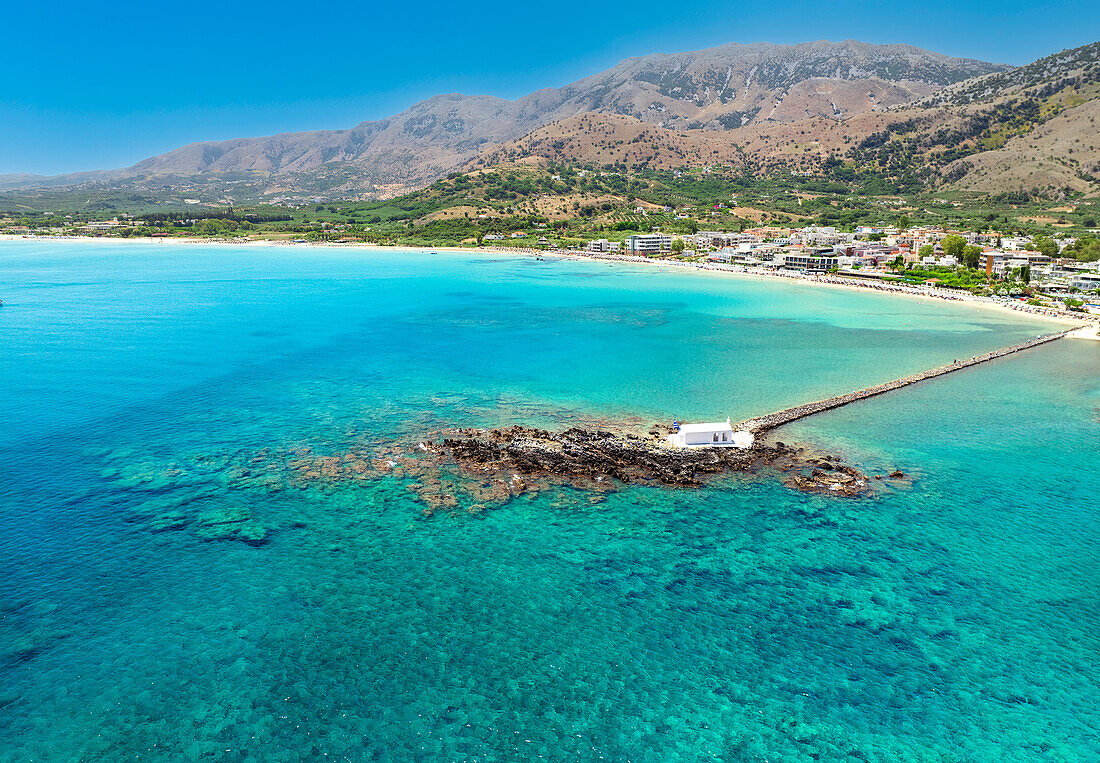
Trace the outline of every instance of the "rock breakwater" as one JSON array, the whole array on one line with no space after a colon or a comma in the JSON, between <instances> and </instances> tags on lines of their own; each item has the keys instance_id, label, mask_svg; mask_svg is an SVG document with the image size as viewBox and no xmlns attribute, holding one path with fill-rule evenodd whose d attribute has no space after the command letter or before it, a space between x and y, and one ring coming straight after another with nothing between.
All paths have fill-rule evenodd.
<instances>
[{"instance_id":1,"label":"rock breakwater","mask_svg":"<svg viewBox=\"0 0 1100 763\"><path fill-rule=\"evenodd\" d=\"M864 389L790 408L743 421L733 426L734 431L743 430L760 434L797 420L889 392L913 384L931 379L1062 339L1079 327L1037 337L1026 342L1003 348L966 359L956 360L952 363Z\"/></svg>"}]
</instances>

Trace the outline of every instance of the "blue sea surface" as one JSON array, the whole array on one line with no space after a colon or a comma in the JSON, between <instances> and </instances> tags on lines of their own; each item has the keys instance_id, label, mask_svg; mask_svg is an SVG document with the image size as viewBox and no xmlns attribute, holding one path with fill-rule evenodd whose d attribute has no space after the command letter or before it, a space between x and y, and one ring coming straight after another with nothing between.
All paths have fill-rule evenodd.
<instances>
[{"instance_id":1,"label":"blue sea surface","mask_svg":"<svg viewBox=\"0 0 1100 763\"><path fill-rule=\"evenodd\" d=\"M776 436L833 451L869 474L903 470L912 480L877 480L871 497L849 499L798 493L770 475L726 477L692 490L635 485L597 494L558 484L476 513L467 504L429 514L401 470L346 479L300 479L299 463L381 450L455 426L614 424L741 418L866 386L1046 333L1049 323L961 305L688 271L499 255L306 248L4 241L0 251L0 760L804 760L1100 760L1100 468L1100 342L1065 340L798 422Z\"/></svg>"}]
</instances>

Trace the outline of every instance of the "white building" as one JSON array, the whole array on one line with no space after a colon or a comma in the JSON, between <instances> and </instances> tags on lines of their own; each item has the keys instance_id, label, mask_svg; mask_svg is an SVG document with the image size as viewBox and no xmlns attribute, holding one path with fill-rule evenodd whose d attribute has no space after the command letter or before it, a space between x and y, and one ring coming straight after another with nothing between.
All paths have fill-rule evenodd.
<instances>
[{"instance_id":1,"label":"white building","mask_svg":"<svg viewBox=\"0 0 1100 763\"><path fill-rule=\"evenodd\" d=\"M588 242L586 249L591 252L603 253L608 252L618 252L620 247L620 242L611 242L605 239L599 239Z\"/></svg>"},{"instance_id":2,"label":"white building","mask_svg":"<svg viewBox=\"0 0 1100 763\"><path fill-rule=\"evenodd\" d=\"M830 254L811 252L794 252L786 253L781 256L780 266L786 269L793 270L822 273L840 266L838 257Z\"/></svg>"},{"instance_id":3,"label":"white building","mask_svg":"<svg viewBox=\"0 0 1100 763\"><path fill-rule=\"evenodd\" d=\"M722 447L751 448L754 442L754 436L751 432L743 431L733 432L729 418L724 422L713 423L683 424L679 425L677 431L667 437L669 442L677 447Z\"/></svg>"},{"instance_id":4,"label":"white building","mask_svg":"<svg viewBox=\"0 0 1100 763\"><path fill-rule=\"evenodd\" d=\"M920 263L923 267L932 267L937 266L955 268L958 264L958 259L950 255L945 255L938 258L934 256L926 256L921 258Z\"/></svg>"},{"instance_id":5,"label":"white building","mask_svg":"<svg viewBox=\"0 0 1100 763\"><path fill-rule=\"evenodd\" d=\"M650 254L671 251L672 239L671 235L656 233L658 234L631 235L626 239L626 249L632 254Z\"/></svg>"},{"instance_id":6,"label":"white building","mask_svg":"<svg viewBox=\"0 0 1100 763\"><path fill-rule=\"evenodd\" d=\"M1040 268L1049 267L1052 259L1036 252L1021 250L1016 250L1009 254L1004 252L990 251L984 252L987 275L993 275L999 277L1003 277L1014 269L1028 267L1034 275Z\"/></svg>"},{"instance_id":7,"label":"white building","mask_svg":"<svg viewBox=\"0 0 1100 763\"><path fill-rule=\"evenodd\" d=\"M758 243L759 239L751 234L736 232L702 231L684 238L690 240L697 248L710 247L718 249Z\"/></svg>"},{"instance_id":8,"label":"white building","mask_svg":"<svg viewBox=\"0 0 1100 763\"><path fill-rule=\"evenodd\" d=\"M797 244L824 246L831 246L842 243L851 242L855 240L855 234L839 233L836 228L831 226L819 227L807 226L793 233L790 237L790 243Z\"/></svg>"},{"instance_id":9,"label":"white building","mask_svg":"<svg viewBox=\"0 0 1100 763\"><path fill-rule=\"evenodd\" d=\"M1078 272L1069 283L1071 287L1086 291L1100 289L1100 272L1093 273L1089 272Z\"/></svg>"},{"instance_id":10,"label":"white building","mask_svg":"<svg viewBox=\"0 0 1100 763\"><path fill-rule=\"evenodd\" d=\"M1006 251L1019 251L1027 249L1031 242L1031 238L1021 237L1004 237L1002 240L1002 249Z\"/></svg>"}]
</instances>

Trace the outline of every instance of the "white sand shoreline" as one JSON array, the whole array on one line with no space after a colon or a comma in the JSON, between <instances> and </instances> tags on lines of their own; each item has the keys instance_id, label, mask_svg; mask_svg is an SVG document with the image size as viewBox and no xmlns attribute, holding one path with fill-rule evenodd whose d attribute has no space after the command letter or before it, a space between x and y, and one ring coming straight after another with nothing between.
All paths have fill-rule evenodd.
<instances>
[{"instance_id":1,"label":"white sand shoreline","mask_svg":"<svg viewBox=\"0 0 1100 763\"><path fill-rule=\"evenodd\" d=\"M829 276L818 276L799 273L780 273L723 264L683 262L639 258L617 257L618 261L700 272L714 273L735 277L766 280L779 279L789 284L851 290L939 302L950 302L984 310L989 310L1037 319L1068 326L1097 325L1100 316L1041 308L1014 301L1002 301L984 297L976 297L968 293L945 289L869 281ZM607 256L570 252L567 256L585 259L612 260Z\"/></svg>"},{"instance_id":2,"label":"white sand shoreline","mask_svg":"<svg viewBox=\"0 0 1100 763\"><path fill-rule=\"evenodd\" d=\"M442 253L493 254L508 254L599 261L656 267L675 272L698 272L761 280L781 279L787 283L839 289L849 289L872 293L962 304L979 309L993 310L1069 326L1085 327L1070 333L1070 337L1100 340L1100 316L1035 307L1022 302L993 299L950 290L890 283L858 281L854 279L793 273L780 273L716 263L701 263L583 252L574 250L554 251L515 247L393 246L363 243L307 242L263 239L233 240L170 237L158 238L140 237L122 238L86 236L29 236L0 233L0 240L31 241L54 241L70 243L102 243L255 247L308 247L334 250L407 251Z\"/></svg>"}]
</instances>

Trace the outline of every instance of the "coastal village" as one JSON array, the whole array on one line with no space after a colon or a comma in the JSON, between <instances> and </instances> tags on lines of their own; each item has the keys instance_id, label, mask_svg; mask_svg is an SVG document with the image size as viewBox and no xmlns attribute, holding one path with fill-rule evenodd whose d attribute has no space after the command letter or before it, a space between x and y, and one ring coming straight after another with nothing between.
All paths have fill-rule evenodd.
<instances>
[{"instance_id":1,"label":"coastal village","mask_svg":"<svg viewBox=\"0 0 1100 763\"><path fill-rule=\"evenodd\" d=\"M694 263L696 267L799 278L894 291L907 291L951 298L981 299L1008 304L1019 310L1092 321L1100 319L1100 261L1083 261L1074 255L1078 239L1071 237L1031 237L926 227L857 227L851 231L812 226L801 228L757 227L736 231L704 231L682 236L657 233L628 236L625 241L592 240L582 251L587 256L619 260L660 260L672 263Z\"/></svg>"},{"instance_id":2,"label":"coastal village","mask_svg":"<svg viewBox=\"0 0 1100 763\"><path fill-rule=\"evenodd\" d=\"M1023 236L991 231L981 232L926 226L900 228L859 226L847 231L831 226L809 226L798 228L763 226L734 231L713 230L681 235L658 232L626 236L625 241L592 240L582 249L563 249L564 253L618 261L655 262L705 269L790 278L948 299L993 303L1018 311L1092 323L1100 322L1100 261L1078 258L1077 250L1085 241L1071 236ZM554 243L540 236L537 249L559 249Z\"/></svg>"},{"instance_id":3,"label":"coastal village","mask_svg":"<svg viewBox=\"0 0 1100 763\"><path fill-rule=\"evenodd\" d=\"M767 271L833 275L877 281L917 281L932 286L950 286L951 274L969 269L981 275L989 293L1009 293L1013 284L1019 284L1019 292L1032 288L1068 298L1071 307L1100 309L1100 261L1084 262L1063 253L1077 242L1075 238L1047 239L1041 243L1047 252L1036 250L1034 238L925 228L858 228L848 233L833 227L809 227L797 229L762 227L735 232L705 231L679 238L660 233L630 236L622 243L599 240L591 241L584 251L597 254L615 254L633 257L657 257L730 264Z\"/></svg>"}]
</instances>

